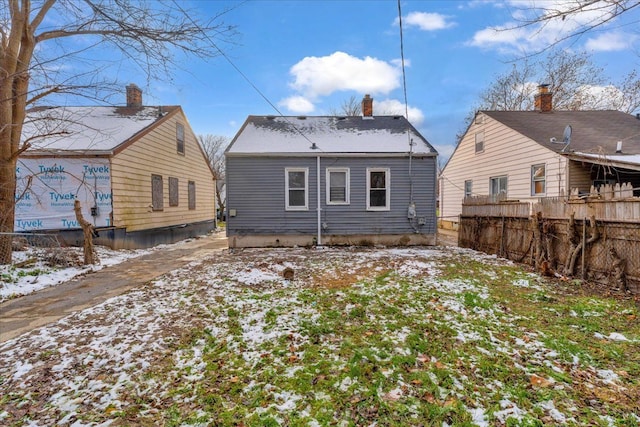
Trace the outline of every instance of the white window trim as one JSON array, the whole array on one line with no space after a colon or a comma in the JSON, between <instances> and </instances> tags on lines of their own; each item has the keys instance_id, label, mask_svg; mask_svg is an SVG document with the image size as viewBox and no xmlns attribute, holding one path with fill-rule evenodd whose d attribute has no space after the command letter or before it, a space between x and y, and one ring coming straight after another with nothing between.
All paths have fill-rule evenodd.
<instances>
[{"instance_id":1,"label":"white window trim","mask_svg":"<svg viewBox=\"0 0 640 427\"><path fill-rule=\"evenodd\" d=\"M326 169L326 205L350 205L350 168L346 167L330 167ZM345 173L345 201L330 201L330 174L333 172L341 172Z\"/></svg>"},{"instance_id":2,"label":"white window trim","mask_svg":"<svg viewBox=\"0 0 640 427\"><path fill-rule=\"evenodd\" d=\"M463 188L464 193L464 197L468 197L473 195L473 180L465 180L464 183L464 190ZM469 191L467 193L467 183L471 184L470 185Z\"/></svg>"},{"instance_id":3,"label":"white window trim","mask_svg":"<svg viewBox=\"0 0 640 427\"><path fill-rule=\"evenodd\" d=\"M495 194L497 193L492 193L492 181L504 178L506 179L506 188L504 193L506 197L508 194L508 175L500 175L498 176L494 176L490 177L489 181L489 194L493 196L496 196L503 193L502 192Z\"/></svg>"},{"instance_id":4,"label":"white window trim","mask_svg":"<svg viewBox=\"0 0 640 427\"><path fill-rule=\"evenodd\" d=\"M309 194L308 188L309 172L309 168L285 168L285 210L290 211L303 211L308 210L308 198ZM304 187L305 195L305 202L304 206L289 206L289 172L304 172L305 176L305 189Z\"/></svg>"},{"instance_id":5,"label":"white window trim","mask_svg":"<svg viewBox=\"0 0 640 427\"><path fill-rule=\"evenodd\" d=\"M390 168L366 168L366 211L390 211L390 195L391 191L390 186ZM370 206L370 174L373 172L385 172L385 179L386 201L384 207Z\"/></svg>"},{"instance_id":6,"label":"white window trim","mask_svg":"<svg viewBox=\"0 0 640 427\"><path fill-rule=\"evenodd\" d=\"M531 196L545 196L546 194L547 185L546 172L546 164L542 163L540 164L535 164L531 166ZM543 167L544 169L545 174L543 178L538 180L535 180L534 175L534 169L539 167ZM540 181L544 182L544 187L545 191L540 193L536 193L535 190L535 183Z\"/></svg>"}]
</instances>

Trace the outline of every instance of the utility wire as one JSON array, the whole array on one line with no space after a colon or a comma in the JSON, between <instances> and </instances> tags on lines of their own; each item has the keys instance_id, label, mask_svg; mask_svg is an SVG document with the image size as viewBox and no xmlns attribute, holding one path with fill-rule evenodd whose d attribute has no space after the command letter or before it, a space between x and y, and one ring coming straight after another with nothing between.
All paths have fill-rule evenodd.
<instances>
[{"instance_id":1,"label":"utility wire","mask_svg":"<svg viewBox=\"0 0 640 427\"><path fill-rule=\"evenodd\" d=\"M278 109L275 104L271 102L268 98L240 69L217 45L211 37L205 31L201 31L205 37L217 51L235 70L282 118L293 127L294 130L315 147L314 149L318 149L319 151L323 151L313 142ZM198 28L201 28L186 11L178 4L177 0L172 0L173 4L187 17L192 24Z\"/></svg>"},{"instance_id":2,"label":"utility wire","mask_svg":"<svg viewBox=\"0 0 640 427\"><path fill-rule=\"evenodd\" d=\"M398 14L399 22L400 42L401 64L403 84L403 90L405 106L405 116L408 124L408 104L407 91L405 67L404 51L402 18L401 5L401 0L398 0ZM410 133L410 129L408 126L407 131L407 136L409 147L409 176L410 198L410 203L413 203L413 184L412 165L413 143Z\"/></svg>"}]
</instances>

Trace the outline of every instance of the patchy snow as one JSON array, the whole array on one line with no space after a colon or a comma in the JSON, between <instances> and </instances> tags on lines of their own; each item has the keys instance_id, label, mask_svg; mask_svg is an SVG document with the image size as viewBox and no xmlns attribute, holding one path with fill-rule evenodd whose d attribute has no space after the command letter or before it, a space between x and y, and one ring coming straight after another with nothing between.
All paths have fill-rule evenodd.
<instances>
[{"instance_id":1,"label":"patchy snow","mask_svg":"<svg viewBox=\"0 0 640 427\"><path fill-rule=\"evenodd\" d=\"M246 409L246 417L268 415L283 424L304 418L304 425L325 425L308 406L319 403L330 407L346 395L350 398L368 395L367 377L357 371L375 365L379 371L377 397L392 405L403 405L408 417L419 416L417 399L426 394L409 376L417 370L425 373L422 380L441 405L458 401L474 424L481 427L544 415L555 424L572 423L571 382L562 380L576 372L585 378L584 384L621 390L625 376L608 369L597 369L581 359L550 348L545 334L527 327L527 321L493 300L490 282L498 279L503 260L467 250L326 248L321 250L297 249L246 250L203 255L184 267L133 290L0 345L0 394L11 394L10 407L0 410L0 421L6 421L24 407L31 408L29 425L105 425L132 420L111 415L139 403L139 424L158 425L154 412L171 402L180 407L194 407L192 416L205 419L200 425L215 424L214 416L199 405L197 389L213 375L222 375L207 385L215 389L233 383L246 402L267 396L263 403ZM347 345L338 331L328 328L320 294L328 298L332 314L341 326L362 325L362 338L375 337L375 345L363 345L358 370L342 357ZM467 281L439 277L442 268L460 261L478 260L488 268ZM424 346L434 330L448 330L444 345L457 359L435 358ZM526 387L547 387L538 402L510 394L510 381L522 378ZM314 367L300 362L315 357L319 365L331 366L330 373L319 379ZM326 381L328 389L299 391L290 386L298 382L310 388L314 381ZM497 360L512 373L500 379L490 376ZM350 413L331 412L335 425L350 425ZM538 284L535 277L510 279L506 282L523 293L520 280ZM633 342L635 337L614 332L606 336L616 346L621 337ZM295 270L295 280L283 280L281 273L287 266ZM562 398L552 399L554 390L562 390ZM311 331L321 329L315 344Z\"/></svg>"},{"instance_id":2,"label":"patchy snow","mask_svg":"<svg viewBox=\"0 0 640 427\"><path fill-rule=\"evenodd\" d=\"M622 334L615 332L610 333L608 336L596 332L593 336L599 339L606 339L612 341L629 341L629 339L627 338Z\"/></svg>"},{"instance_id":3,"label":"patchy snow","mask_svg":"<svg viewBox=\"0 0 640 427\"><path fill-rule=\"evenodd\" d=\"M19 296L28 294L69 281L75 277L97 271L107 267L119 264L128 259L137 257L151 253L155 250L160 250L166 248L166 244L150 249L128 250L113 250L100 246L95 246L99 260L99 264L93 265L65 267L52 267L39 260L25 268L17 268L11 265L0 266L0 302ZM14 265L33 257L37 259L42 257L31 251L15 251L13 255ZM78 260L78 264L82 258L82 248L64 248L62 249L69 258Z\"/></svg>"}]
</instances>

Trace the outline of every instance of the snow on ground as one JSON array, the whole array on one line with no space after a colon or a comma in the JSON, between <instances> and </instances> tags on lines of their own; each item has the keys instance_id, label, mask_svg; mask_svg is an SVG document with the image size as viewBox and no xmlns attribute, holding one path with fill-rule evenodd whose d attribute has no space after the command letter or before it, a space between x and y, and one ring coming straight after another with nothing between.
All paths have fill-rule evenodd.
<instances>
[{"instance_id":1,"label":"snow on ground","mask_svg":"<svg viewBox=\"0 0 640 427\"><path fill-rule=\"evenodd\" d=\"M61 284L76 277L122 263L127 260L149 254L153 252L183 245L192 239L188 239L171 245L159 245L150 249L122 250L113 250L103 246L96 246L99 263L94 265L82 265L82 248L70 247L58 249L65 259L70 260L73 265L66 267L48 265L43 259L43 251L36 252L29 250L13 252L13 265L0 265L0 303L16 297L29 294L43 289ZM19 268L14 266L31 258L38 259L33 263L29 263L29 267Z\"/></svg>"},{"instance_id":2,"label":"snow on ground","mask_svg":"<svg viewBox=\"0 0 640 427\"><path fill-rule=\"evenodd\" d=\"M421 402L434 400L446 407L458 404L476 426L489 426L539 416L554 424L578 424L575 403L569 396L571 381L561 381L578 369L545 344L546 337L521 325L527 321L492 303L490 282L497 279L496 266L513 265L507 261L462 249L360 249L350 248L314 250L300 249L261 249L219 253L194 262L141 287L0 345L0 395L5 395L0 421L23 417L26 425L106 426L115 423L156 425L169 406L193 414L182 425L228 425L215 420L228 410L255 425L269 414L276 424L287 425L287 420L304 420L306 425L326 425L327 419L337 425L348 425L352 416L375 417L377 413L350 413L330 408L344 395L355 404L372 396L392 408L402 406L408 424L418 425ZM492 376L483 359L508 362L524 381L549 390L538 403L520 399L518 389ZM364 327L359 339L372 340L361 352L357 364L340 356L346 349L345 339L335 328ZM622 378L612 370L581 366L580 373L586 384L621 389ZM433 348L434 353L440 347L461 353L455 362L442 362L421 347L430 343L422 338L445 329L448 340ZM445 270L459 265L478 261L488 267L467 280L447 280ZM367 376L362 372L370 361L382 367L376 390L368 391ZM540 289L536 277L524 271L513 279L513 288ZM222 404L224 410L206 411L201 400L202 387L213 387L217 397L206 405ZM420 368L435 367L424 379L408 381L416 373L402 362L415 358ZM602 330L600 336L621 344L639 339ZM296 380L308 384L311 379L318 382L311 392L296 389ZM295 272L294 280L285 280L281 273L287 266ZM417 335L413 323L429 329ZM244 403L225 401L238 394ZM323 365L332 375L317 374ZM475 354L467 359L462 356L471 348ZM419 388L428 382L431 388L426 392ZM563 398L553 400L554 391ZM557 372L556 379L546 372Z\"/></svg>"}]
</instances>

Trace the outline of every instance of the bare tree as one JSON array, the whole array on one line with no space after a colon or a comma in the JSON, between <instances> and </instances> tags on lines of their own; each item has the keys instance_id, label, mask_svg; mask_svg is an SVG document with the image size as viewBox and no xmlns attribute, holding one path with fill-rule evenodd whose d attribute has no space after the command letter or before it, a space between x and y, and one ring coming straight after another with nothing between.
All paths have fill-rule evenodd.
<instances>
[{"instance_id":1,"label":"bare tree","mask_svg":"<svg viewBox=\"0 0 640 427\"><path fill-rule=\"evenodd\" d=\"M359 116L362 114L361 101L353 95L348 99L343 101L339 109L333 109L335 108L329 109L330 115L337 116Z\"/></svg>"},{"instance_id":2,"label":"bare tree","mask_svg":"<svg viewBox=\"0 0 640 427\"><path fill-rule=\"evenodd\" d=\"M568 0L560 2L551 2L541 1L536 3L528 2L523 2L521 6L517 6L512 14L518 23L513 26L503 29L506 31L525 28L536 28L537 33L543 32L547 27L554 28L565 21L573 23L562 27L569 29L543 48L541 52L551 49L563 42L576 40L589 33L598 30L624 16L630 19L623 24L628 28L637 28L640 21L640 16L632 14L633 10L640 9L640 1L636 0Z\"/></svg>"},{"instance_id":3,"label":"bare tree","mask_svg":"<svg viewBox=\"0 0 640 427\"><path fill-rule=\"evenodd\" d=\"M474 109L465 117L465 130L478 110L523 111L532 110L534 106L534 98L539 84L549 84L553 94L553 108L559 110L599 110L612 109L629 113L636 111L640 106L640 78L635 70L618 82L606 82L602 68L595 66L587 53L574 53L561 50L554 50L545 58L535 61L529 56L513 64L510 71L497 77L480 95L479 101ZM464 130L457 133L458 142L464 134Z\"/></svg>"},{"instance_id":4,"label":"bare tree","mask_svg":"<svg viewBox=\"0 0 640 427\"><path fill-rule=\"evenodd\" d=\"M106 55L120 66L126 61L142 69L148 80L170 76L179 62L176 55L194 55L201 58L211 57L221 53L217 45L233 36L233 27L225 26L221 21L221 14L206 21L199 19L197 14L182 8L179 2L172 1L118 0L0 0L0 232L13 232L15 216L16 163L20 154L30 148L32 141L21 141L22 128L29 109L45 104L47 100L62 95L77 95L104 99L113 83L103 78L108 61L100 62L95 59ZM0 264L11 263L10 238L0 236ZM65 41L75 37L76 43Z\"/></svg>"},{"instance_id":5,"label":"bare tree","mask_svg":"<svg viewBox=\"0 0 640 427\"><path fill-rule=\"evenodd\" d=\"M225 212L226 202L226 182L225 171L226 173L224 152L229 144L229 139L224 136L207 134L205 135L199 135L198 138L209 163L213 171L216 182L216 193L217 203L221 214Z\"/></svg>"}]
</instances>

